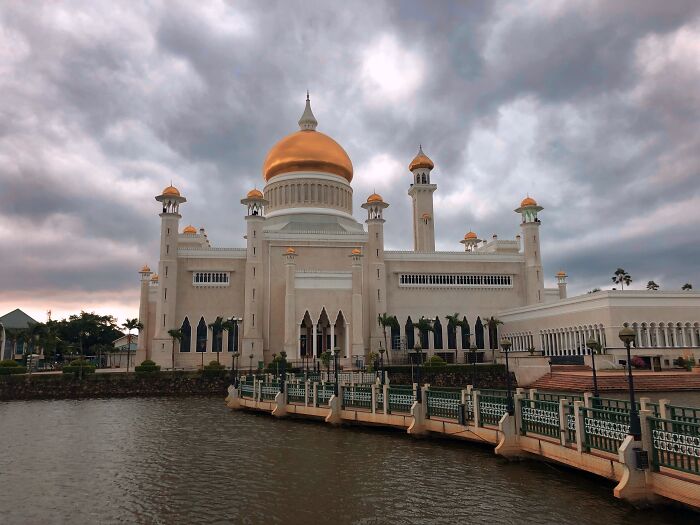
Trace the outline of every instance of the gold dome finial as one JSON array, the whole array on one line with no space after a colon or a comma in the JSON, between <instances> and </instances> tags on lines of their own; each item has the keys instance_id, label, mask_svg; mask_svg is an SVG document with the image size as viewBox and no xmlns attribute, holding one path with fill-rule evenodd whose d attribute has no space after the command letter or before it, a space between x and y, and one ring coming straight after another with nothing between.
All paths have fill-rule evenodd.
<instances>
[{"instance_id":1,"label":"gold dome finial","mask_svg":"<svg viewBox=\"0 0 700 525\"><path fill-rule=\"evenodd\" d=\"M310 104L310 99L308 89L305 108L303 113L301 117L298 122L301 131L315 131L318 123L311 109Z\"/></svg>"},{"instance_id":2,"label":"gold dome finial","mask_svg":"<svg viewBox=\"0 0 700 525\"><path fill-rule=\"evenodd\" d=\"M183 234L195 234L197 233L197 229L192 225L187 225L183 230Z\"/></svg>"},{"instance_id":3,"label":"gold dome finial","mask_svg":"<svg viewBox=\"0 0 700 525\"><path fill-rule=\"evenodd\" d=\"M537 202L531 196L530 198L529 193L521 202L520 206L522 207L531 206L537 206Z\"/></svg>"},{"instance_id":4,"label":"gold dome finial","mask_svg":"<svg viewBox=\"0 0 700 525\"><path fill-rule=\"evenodd\" d=\"M419 145L419 149L417 154L411 162L409 166L409 171L419 168L426 168L431 170L434 168L434 164L430 158L424 153L422 149L422 145Z\"/></svg>"}]
</instances>

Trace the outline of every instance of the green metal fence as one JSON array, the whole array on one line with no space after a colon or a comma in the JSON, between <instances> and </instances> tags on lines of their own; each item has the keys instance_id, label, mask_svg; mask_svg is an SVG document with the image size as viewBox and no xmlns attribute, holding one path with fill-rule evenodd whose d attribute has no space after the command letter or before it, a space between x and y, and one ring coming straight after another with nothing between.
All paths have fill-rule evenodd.
<instances>
[{"instance_id":1,"label":"green metal fence","mask_svg":"<svg viewBox=\"0 0 700 525\"><path fill-rule=\"evenodd\" d=\"M681 422L651 417L647 419L652 428L652 465L656 471L661 467L665 467L689 473L700 475L700 423Z\"/></svg>"},{"instance_id":2,"label":"green metal fence","mask_svg":"<svg viewBox=\"0 0 700 525\"><path fill-rule=\"evenodd\" d=\"M427 407L426 414L428 418L434 416L452 419L459 420L459 415L461 403L461 390L447 389L435 390L431 388L426 391L426 399Z\"/></svg>"},{"instance_id":3,"label":"green metal fence","mask_svg":"<svg viewBox=\"0 0 700 525\"><path fill-rule=\"evenodd\" d=\"M329 383L317 384L317 394L316 407L327 406L330 399L334 393L334 384Z\"/></svg>"},{"instance_id":4,"label":"green metal fence","mask_svg":"<svg viewBox=\"0 0 700 525\"><path fill-rule=\"evenodd\" d=\"M569 443L576 443L576 426L575 422L576 418L575 414L575 407L573 404L569 404L567 408L566 419L566 430L567 428L566 437L566 441Z\"/></svg>"},{"instance_id":5,"label":"green metal fence","mask_svg":"<svg viewBox=\"0 0 700 525\"><path fill-rule=\"evenodd\" d=\"M539 401L559 402L560 400L564 399L568 400L571 405L573 405L574 401L582 401L584 400L583 396L579 396L574 394L557 393L535 392L535 399Z\"/></svg>"},{"instance_id":6,"label":"green metal fence","mask_svg":"<svg viewBox=\"0 0 700 525\"><path fill-rule=\"evenodd\" d=\"M466 421L474 421L474 412L473 399L473 395L469 394L466 398L465 409L465 417Z\"/></svg>"},{"instance_id":7,"label":"green metal fence","mask_svg":"<svg viewBox=\"0 0 700 525\"><path fill-rule=\"evenodd\" d=\"M287 399L289 403L305 403L306 393L305 383L300 382L298 383L287 383Z\"/></svg>"},{"instance_id":8,"label":"green metal fence","mask_svg":"<svg viewBox=\"0 0 700 525\"><path fill-rule=\"evenodd\" d=\"M343 407L354 408L364 408L371 409L372 399L372 390L371 386L362 386L356 385L354 386L345 386L343 389Z\"/></svg>"},{"instance_id":9,"label":"green metal fence","mask_svg":"<svg viewBox=\"0 0 700 525\"><path fill-rule=\"evenodd\" d=\"M583 415L583 443L587 451L591 448L613 453L617 453L622 442L629 431L629 413L625 413L618 410L612 410L582 407Z\"/></svg>"},{"instance_id":10,"label":"green metal fence","mask_svg":"<svg viewBox=\"0 0 700 525\"><path fill-rule=\"evenodd\" d=\"M666 417L674 421L679 422L696 424L700 424L700 408L694 408L671 405L667 405L666 412Z\"/></svg>"},{"instance_id":11,"label":"green metal fence","mask_svg":"<svg viewBox=\"0 0 700 525\"><path fill-rule=\"evenodd\" d=\"M261 383L261 399L268 401L274 400L276 396L279 392L279 382L272 382L268 383Z\"/></svg>"},{"instance_id":12,"label":"green metal fence","mask_svg":"<svg viewBox=\"0 0 700 525\"><path fill-rule=\"evenodd\" d=\"M408 386L390 386L388 389L388 413L399 412L409 413L412 406L415 401L415 395L412 387Z\"/></svg>"},{"instance_id":13,"label":"green metal fence","mask_svg":"<svg viewBox=\"0 0 700 525\"><path fill-rule=\"evenodd\" d=\"M521 433L524 434L531 433L558 438L560 434L559 402L521 399L521 420L522 424Z\"/></svg>"},{"instance_id":14,"label":"green metal fence","mask_svg":"<svg viewBox=\"0 0 700 525\"><path fill-rule=\"evenodd\" d=\"M487 425L498 426L500 420L505 413L507 413L507 398L504 391L496 391L499 392L504 392L504 395L484 395L482 390L479 396L479 426Z\"/></svg>"},{"instance_id":15,"label":"green metal fence","mask_svg":"<svg viewBox=\"0 0 700 525\"><path fill-rule=\"evenodd\" d=\"M254 381L251 377L251 381L245 381L240 384L240 393L241 397L246 398L254 398Z\"/></svg>"}]
</instances>

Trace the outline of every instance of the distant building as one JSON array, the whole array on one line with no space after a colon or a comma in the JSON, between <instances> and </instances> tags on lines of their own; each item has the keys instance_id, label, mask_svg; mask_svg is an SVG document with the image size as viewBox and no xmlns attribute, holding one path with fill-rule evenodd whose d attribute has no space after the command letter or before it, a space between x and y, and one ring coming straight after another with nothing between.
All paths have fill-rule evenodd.
<instances>
[{"instance_id":1,"label":"distant building","mask_svg":"<svg viewBox=\"0 0 700 525\"><path fill-rule=\"evenodd\" d=\"M31 325L39 322L32 318L20 309L16 309L0 317L0 327L3 327L0 331L0 358L5 359L21 359L28 349L32 353L34 350L33 342L26 343L20 340L13 339L12 334L14 330L25 330Z\"/></svg>"},{"instance_id":2,"label":"distant building","mask_svg":"<svg viewBox=\"0 0 700 525\"><path fill-rule=\"evenodd\" d=\"M117 339L112 343L114 350L109 356L103 356L101 366L115 368L126 367L127 359L127 348L130 352L132 361L132 365L138 345L138 334L132 334L131 339L131 344L129 345L128 335L125 335Z\"/></svg>"}]
</instances>

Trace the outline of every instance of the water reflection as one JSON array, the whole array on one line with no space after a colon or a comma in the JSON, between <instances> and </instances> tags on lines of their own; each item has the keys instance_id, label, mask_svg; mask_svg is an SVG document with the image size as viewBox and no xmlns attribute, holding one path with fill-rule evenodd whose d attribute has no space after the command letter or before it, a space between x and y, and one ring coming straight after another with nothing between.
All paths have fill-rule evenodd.
<instances>
[{"instance_id":1,"label":"water reflection","mask_svg":"<svg viewBox=\"0 0 700 525\"><path fill-rule=\"evenodd\" d=\"M360 428L338 429L319 423L278 420L262 415L227 411L220 398L132 399L0 403L0 441L6 450L0 471L0 522L5 523L334 523L382 524L386 523L567 524L656 524L687 523L697 515L679 511L638 512L613 498L611 484L570 470L533 461L510 463L493 455L490 447L444 441L412 439L402 433Z\"/></svg>"}]
</instances>

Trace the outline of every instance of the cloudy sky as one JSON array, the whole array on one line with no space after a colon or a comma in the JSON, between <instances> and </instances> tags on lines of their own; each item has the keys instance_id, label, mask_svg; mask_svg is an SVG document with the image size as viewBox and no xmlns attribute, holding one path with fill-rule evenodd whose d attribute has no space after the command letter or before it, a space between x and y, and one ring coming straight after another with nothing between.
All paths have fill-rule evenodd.
<instances>
[{"instance_id":1,"label":"cloudy sky","mask_svg":"<svg viewBox=\"0 0 700 525\"><path fill-rule=\"evenodd\" d=\"M420 142L435 163L437 244L440 250L460 250L459 239L471 228L482 237L513 238L520 222L513 210L528 192L543 206L541 231L545 272L568 271L573 293L611 285L610 276L619 265L628 270L638 288L653 279L668 291L690 282L700 288L700 2L545 0L503 2L257 1L91 1L2 2L0 14L0 314L19 306L42 321L50 308L56 317L84 309L136 317L138 306L138 267L157 264L159 221L155 195L172 180L189 200L182 208L184 224L205 226L215 246L243 246L242 197L249 188L262 186L261 165L267 150L280 138L296 129L308 87L320 129L344 145L354 164L355 216L364 219L359 205L374 188L392 205L387 212L389 248L411 248L407 166Z\"/></svg>"}]
</instances>

